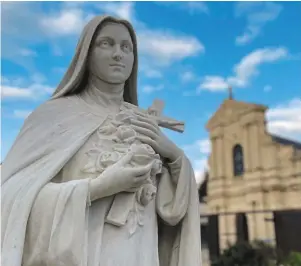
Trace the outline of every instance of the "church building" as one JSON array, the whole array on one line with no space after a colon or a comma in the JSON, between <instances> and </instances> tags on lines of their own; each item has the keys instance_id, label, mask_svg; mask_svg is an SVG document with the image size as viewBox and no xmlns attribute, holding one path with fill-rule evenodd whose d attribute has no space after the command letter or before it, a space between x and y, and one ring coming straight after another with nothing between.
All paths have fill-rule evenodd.
<instances>
[{"instance_id":1,"label":"church building","mask_svg":"<svg viewBox=\"0 0 301 266\"><path fill-rule=\"evenodd\" d=\"M218 256L229 244L233 244L237 241L246 241L261 240L276 246L287 253L293 250L301 251L301 143L271 134L267 131L265 114L268 108L264 105L238 101L232 98L231 93L229 98L224 101L216 112L209 120L206 126L210 136L211 146L211 153L209 157L209 171L206 180L202 187L203 191L205 210L202 215L207 221L202 227L208 246L210 257Z\"/></svg>"}]
</instances>

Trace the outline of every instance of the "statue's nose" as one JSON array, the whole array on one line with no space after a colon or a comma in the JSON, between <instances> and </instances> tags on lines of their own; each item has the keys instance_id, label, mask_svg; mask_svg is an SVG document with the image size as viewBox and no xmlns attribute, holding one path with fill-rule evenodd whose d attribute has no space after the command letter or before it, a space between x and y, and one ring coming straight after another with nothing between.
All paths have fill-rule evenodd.
<instances>
[{"instance_id":1,"label":"statue's nose","mask_svg":"<svg viewBox=\"0 0 301 266\"><path fill-rule=\"evenodd\" d=\"M122 57L122 52L120 48L118 47L120 46L116 46L116 48L113 54L113 58L117 61L120 61L121 60L123 56Z\"/></svg>"}]
</instances>

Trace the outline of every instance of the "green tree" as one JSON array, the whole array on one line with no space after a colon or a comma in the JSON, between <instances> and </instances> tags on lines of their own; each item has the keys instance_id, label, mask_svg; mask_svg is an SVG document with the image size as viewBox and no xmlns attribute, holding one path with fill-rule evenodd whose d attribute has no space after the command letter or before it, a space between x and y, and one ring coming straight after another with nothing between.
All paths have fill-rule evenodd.
<instances>
[{"instance_id":1,"label":"green tree","mask_svg":"<svg viewBox=\"0 0 301 266\"><path fill-rule=\"evenodd\" d=\"M253 243L238 243L232 246L225 250L219 258L212 262L212 266L269 266L276 265L277 257L276 252L274 248L262 242L257 241Z\"/></svg>"},{"instance_id":2,"label":"green tree","mask_svg":"<svg viewBox=\"0 0 301 266\"><path fill-rule=\"evenodd\" d=\"M288 266L301 266L301 253L296 252L292 252L286 259L283 264L283 265Z\"/></svg>"}]
</instances>

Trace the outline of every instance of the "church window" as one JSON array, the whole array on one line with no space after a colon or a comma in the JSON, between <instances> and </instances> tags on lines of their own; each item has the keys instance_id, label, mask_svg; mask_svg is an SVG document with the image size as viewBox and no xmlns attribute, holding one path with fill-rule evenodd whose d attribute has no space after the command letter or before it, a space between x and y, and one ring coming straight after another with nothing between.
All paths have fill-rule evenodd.
<instances>
[{"instance_id":1,"label":"church window","mask_svg":"<svg viewBox=\"0 0 301 266\"><path fill-rule=\"evenodd\" d=\"M233 151L233 162L234 176L239 176L243 175L244 171L244 162L243 149L241 145L238 144L234 146Z\"/></svg>"}]
</instances>

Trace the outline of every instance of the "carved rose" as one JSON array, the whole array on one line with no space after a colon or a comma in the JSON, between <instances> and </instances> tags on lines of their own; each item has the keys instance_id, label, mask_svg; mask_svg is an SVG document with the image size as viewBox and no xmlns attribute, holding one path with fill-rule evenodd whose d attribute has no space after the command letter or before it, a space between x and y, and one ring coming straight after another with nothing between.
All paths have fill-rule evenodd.
<instances>
[{"instance_id":1,"label":"carved rose","mask_svg":"<svg viewBox=\"0 0 301 266\"><path fill-rule=\"evenodd\" d=\"M134 154L133 159L136 163L141 164L145 164L157 157L155 152L151 146L147 144L133 144L130 149Z\"/></svg>"},{"instance_id":2,"label":"carved rose","mask_svg":"<svg viewBox=\"0 0 301 266\"><path fill-rule=\"evenodd\" d=\"M110 166L114 164L120 159L121 155L117 152L112 152L107 151L100 153L97 158L95 165L97 170L101 172L105 170L108 166Z\"/></svg>"},{"instance_id":3,"label":"carved rose","mask_svg":"<svg viewBox=\"0 0 301 266\"><path fill-rule=\"evenodd\" d=\"M116 144L111 148L115 151L121 153L127 153L131 151L129 150L131 150L129 145L121 143L117 144L119 143Z\"/></svg>"},{"instance_id":4,"label":"carved rose","mask_svg":"<svg viewBox=\"0 0 301 266\"><path fill-rule=\"evenodd\" d=\"M109 135L117 131L116 127L111 123L107 125L102 127L99 127L97 131L98 135L102 134L107 135Z\"/></svg>"},{"instance_id":5,"label":"carved rose","mask_svg":"<svg viewBox=\"0 0 301 266\"><path fill-rule=\"evenodd\" d=\"M115 122L117 125L126 124L130 124L131 119L134 119L135 117L134 113L130 111L122 111L116 115L115 118Z\"/></svg>"},{"instance_id":6,"label":"carved rose","mask_svg":"<svg viewBox=\"0 0 301 266\"><path fill-rule=\"evenodd\" d=\"M130 126L124 125L122 125L118 127L116 135L122 142L129 143L133 143L135 141L137 134Z\"/></svg>"},{"instance_id":7,"label":"carved rose","mask_svg":"<svg viewBox=\"0 0 301 266\"><path fill-rule=\"evenodd\" d=\"M162 172L162 161L159 159L155 159L155 160L153 164L151 172L151 176L154 176Z\"/></svg>"},{"instance_id":8,"label":"carved rose","mask_svg":"<svg viewBox=\"0 0 301 266\"><path fill-rule=\"evenodd\" d=\"M145 206L149 204L154 198L156 195L157 190L155 186L152 184L145 184L144 186L140 188L136 195L137 200L141 205Z\"/></svg>"}]
</instances>

